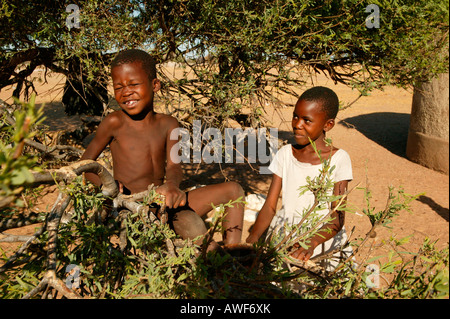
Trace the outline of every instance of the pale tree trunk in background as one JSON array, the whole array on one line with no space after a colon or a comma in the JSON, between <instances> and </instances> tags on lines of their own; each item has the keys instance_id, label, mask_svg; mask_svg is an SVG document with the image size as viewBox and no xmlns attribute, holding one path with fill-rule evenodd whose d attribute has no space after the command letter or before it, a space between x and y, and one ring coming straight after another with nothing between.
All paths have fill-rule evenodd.
<instances>
[{"instance_id":1,"label":"pale tree trunk in background","mask_svg":"<svg viewBox=\"0 0 450 319\"><path fill-rule=\"evenodd\" d=\"M412 161L434 170L449 174L449 73L445 73L438 76L429 82L423 83L414 89L410 124L406 152L407 157Z\"/></svg>"}]
</instances>

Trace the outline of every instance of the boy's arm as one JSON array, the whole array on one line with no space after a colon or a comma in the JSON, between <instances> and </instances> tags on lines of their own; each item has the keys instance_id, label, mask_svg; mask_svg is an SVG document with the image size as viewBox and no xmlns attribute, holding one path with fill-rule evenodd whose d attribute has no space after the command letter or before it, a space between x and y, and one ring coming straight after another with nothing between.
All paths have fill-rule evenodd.
<instances>
[{"instance_id":1,"label":"boy's arm","mask_svg":"<svg viewBox=\"0 0 450 319\"><path fill-rule=\"evenodd\" d=\"M276 213L276 208L282 184L282 179L278 175L274 174L272 180L268 193L267 198L262 208L259 213L255 223L252 228L251 232L246 240L247 243L253 243L257 242L266 229L268 228L272 220Z\"/></svg>"},{"instance_id":2,"label":"boy's arm","mask_svg":"<svg viewBox=\"0 0 450 319\"><path fill-rule=\"evenodd\" d=\"M100 124L96 132L94 139L90 143L86 149L80 160L85 160L89 159L92 160L96 160L113 138L112 133L112 128L113 130L115 120L110 117L106 117ZM100 178L94 173L85 173L86 179L90 181L95 185L100 186L101 184Z\"/></svg>"},{"instance_id":3,"label":"boy's arm","mask_svg":"<svg viewBox=\"0 0 450 319\"><path fill-rule=\"evenodd\" d=\"M176 208L180 206L184 206L186 203L186 193L180 190L179 186L183 179L183 173L180 160L178 156L175 152L171 152L172 148L178 143L178 139L174 140L170 138L173 130L179 129L178 121L174 118L170 118L169 122L169 126L168 133L166 139L166 164L165 183L157 189L158 193L165 195L166 199L166 206L170 208Z\"/></svg>"},{"instance_id":4,"label":"boy's arm","mask_svg":"<svg viewBox=\"0 0 450 319\"><path fill-rule=\"evenodd\" d=\"M319 245L334 237L342 228L344 226L345 218L345 211L334 210L331 215L332 220L326 224L322 226L320 230L311 239L309 245L310 246L307 250L301 247L293 252L291 255L295 258L306 261L312 256L315 248ZM343 181L335 183L333 194L336 195L344 195L347 190L348 182L347 180ZM338 202L333 202L331 206L333 210Z\"/></svg>"}]
</instances>

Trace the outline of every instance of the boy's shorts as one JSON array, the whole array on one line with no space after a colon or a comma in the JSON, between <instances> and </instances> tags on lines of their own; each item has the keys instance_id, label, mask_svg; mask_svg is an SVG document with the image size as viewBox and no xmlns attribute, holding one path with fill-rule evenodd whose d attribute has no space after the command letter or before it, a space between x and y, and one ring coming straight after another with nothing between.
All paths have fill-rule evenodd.
<instances>
[{"instance_id":1,"label":"boy's shorts","mask_svg":"<svg viewBox=\"0 0 450 319\"><path fill-rule=\"evenodd\" d=\"M186 192L186 204L182 206L180 206L176 208L166 208L166 210L168 217L168 222L171 229L173 229L173 220L176 213L181 211L188 210L195 212L189 205L189 192Z\"/></svg>"}]
</instances>

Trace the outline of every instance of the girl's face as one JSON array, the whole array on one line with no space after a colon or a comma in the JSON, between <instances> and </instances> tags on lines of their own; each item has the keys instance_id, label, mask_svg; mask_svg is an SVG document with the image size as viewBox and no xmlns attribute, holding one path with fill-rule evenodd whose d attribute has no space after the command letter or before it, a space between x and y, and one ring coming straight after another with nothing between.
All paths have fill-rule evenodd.
<instances>
[{"instance_id":1,"label":"girl's face","mask_svg":"<svg viewBox=\"0 0 450 319\"><path fill-rule=\"evenodd\" d=\"M313 141L321 142L325 137L325 132L329 131L333 127L335 122L334 119L328 119L326 113L322 110L321 105L317 102L313 101L299 100L296 105L293 113L292 124L294 136L296 143L302 146L310 144L308 137Z\"/></svg>"},{"instance_id":2,"label":"girl's face","mask_svg":"<svg viewBox=\"0 0 450 319\"><path fill-rule=\"evenodd\" d=\"M137 62L125 63L112 68L111 73L115 98L122 110L131 116L135 115L139 115L145 112L153 111L153 103L154 93L160 89L160 83L158 79L150 80L148 75L142 67L142 63L138 61Z\"/></svg>"}]
</instances>

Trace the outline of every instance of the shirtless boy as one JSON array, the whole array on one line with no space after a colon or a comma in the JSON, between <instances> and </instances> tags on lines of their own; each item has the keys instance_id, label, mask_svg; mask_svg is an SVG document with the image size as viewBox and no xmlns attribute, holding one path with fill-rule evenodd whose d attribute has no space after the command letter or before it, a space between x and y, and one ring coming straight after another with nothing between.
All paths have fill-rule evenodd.
<instances>
[{"instance_id":1,"label":"shirtless boy","mask_svg":"<svg viewBox=\"0 0 450 319\"><path fill-rule=\"evenodd\" d=\"M155 61L149 54L141 50L133 49L122 51L117 54L111 65L111 73L115 98L121 109L110 114L101 122L94 138L87 148L81 159L87 159L96 160L103 150L109 145L112 153L114 178L118 181L121 192L131 194L145 191L151 183L159 187L155 190L166 197L166 207L175 209L171 211L191 210L202 216L209 212L213 205L224 204L245 196L241 186L234 182L230 182L206 186L186 193L178 188L183 178L181 165L170 156L171 148L179 141L170 139L170 135L173 130L179 127L178 121L171 116L155 112L153 107L154 95L162 86L156 75ZM238 244L241 240L244 208L242 204L237 204L226 209L226 216L223 224L225 244ZM89 173L86 177L95 184L100 185L99 177Z\"/></svg>"}]
</instances>

